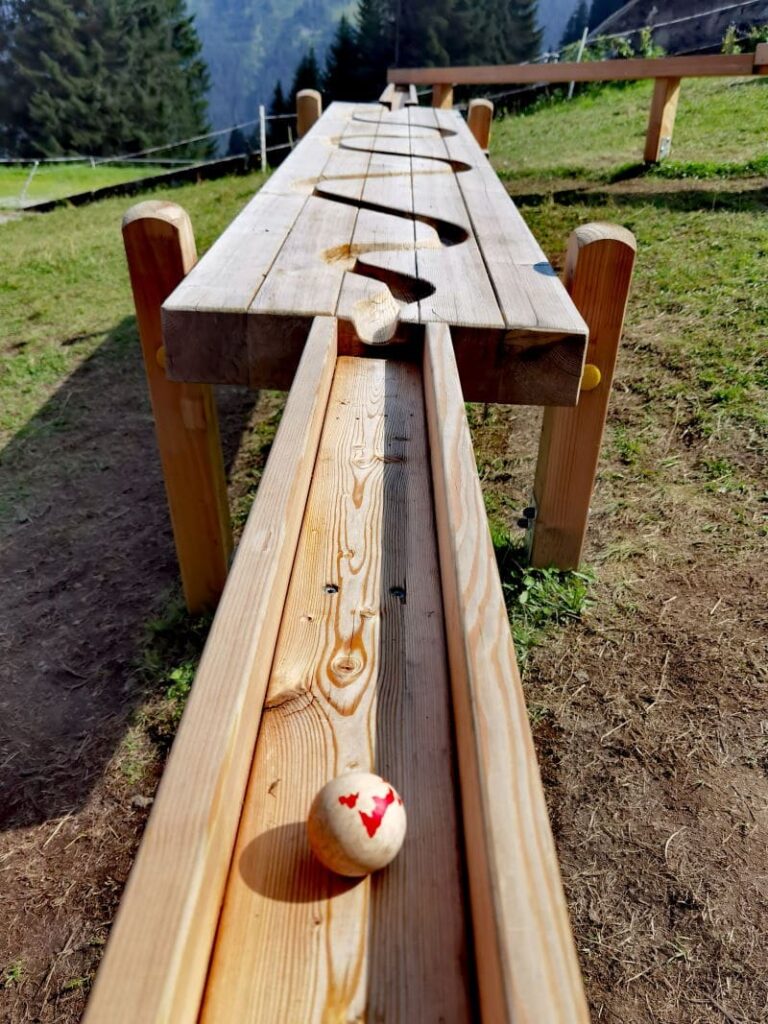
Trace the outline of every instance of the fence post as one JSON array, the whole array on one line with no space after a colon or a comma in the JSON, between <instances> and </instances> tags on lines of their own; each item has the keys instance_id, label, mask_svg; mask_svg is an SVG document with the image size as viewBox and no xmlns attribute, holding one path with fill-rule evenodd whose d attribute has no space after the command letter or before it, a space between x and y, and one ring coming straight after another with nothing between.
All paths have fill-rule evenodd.
<instances>
[{"instance_id":1,"label":"fence post","mask_svg":"<svg viewBox=\"0 0 768 1024\"><path fill-rule=\"evenodd\" d=\"M680 90L680 78L659 78L655 80L645 144L644 159L646 163L656 163L668 155L670 151Z\"/></svg>"},{"instance_id":2,"label":"fence post","mask_svg":"<svg viewBox=\"0 0 768 1024\"><path fill-rule=\"evenodd\" d=\"M165 356L161 330L161 305L196 262L195 240L188 215L178 204L152 199L133 206L124 216L122 228L143 356L185 600L189 611L195 613L215 607L225 584L232 544L223 460L212 388L206 384L169 382L164 371Z\"/></svg>"},{"instance_id":3,"label":"fence post","mask_svg":"<svg viewBox=\"0 0 768 1024\"><path fill-rule=\"evenodd\" d=\"M319 91L311 89L299 90L296 99L297 127L297 134L300 139L308 132L321 115L322 111L322 98Z\"/></svg>"},{"instance_id":4,"label":"fence post","mask_svg":"<svg viewBox=\"0 0 768 1024\"><path fill-rule=\"evenodd\" d=\"M260 170L264 172L267 168L266 122L266 115L264 105L259 105L259 127L260 149Z\"/></svg>"},{"instance_id":5,"label":"fence post","mask_svg":"<svg viewBox=\"0 0 768 1024\"><path fill-rule=\"evenodd\" d=\"M589 30L589 26L585 25L576 56L576 63L580 63L582 59L587 40ZM568 100L572 99L576 83L572 80L569 84L567 96Z\"/></svg>"},{"instance_id":6,"label":"fence post","mask_svg":"<svg viewBox=\"0 0 768 1024\"><path fill-rule=\"evenodd\" d=\"M493 104L490 100L479 98L470 100L468 111L467 124L481 149L487 154L489 145L494 108Z\"/></svg>"},{"instance_id":7,"label":"fence post","mask_svg":"<svg viewBox=\"0 0 768 1024\"><path fill-rule=\"evenodd\" d=\"M447 84L435 84L432 89L432 106L437 108L446 109L451 109L453 106L453 85Z\"/></svg>"},{"instance_id":8,"label":"fence post","mask_svg":"<svg viewBox=\"0 0 768 1024\"><path fill-rule=\"evenodd\" d=\"M636 252L636 241L631 232L617 225L594 223L575 229L569 241L564 279L569 292L591 331L578 404L574 407L549 407L545 409L534 484L534 502L535 516L530 534L530 562L535 567L578 568L584 543L592 494Z\"/></svg>"}]
</instances>

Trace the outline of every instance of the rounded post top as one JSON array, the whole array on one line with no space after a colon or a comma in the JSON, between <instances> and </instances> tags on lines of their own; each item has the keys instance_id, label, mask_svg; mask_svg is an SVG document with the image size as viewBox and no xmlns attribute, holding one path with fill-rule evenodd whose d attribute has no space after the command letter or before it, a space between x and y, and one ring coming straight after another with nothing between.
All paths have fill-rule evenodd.
<instances>
[{"instance_id":1,"label":"rounded post top","mask_svg":"<svg viewBox=\"0 0 768 1024\"><path fill-rule=\"evenodd\" d=\"M572 233L571 240L579 249L596 242L605 241L611 241L624 244L634 252L638 249L635 236L629 229L617 224L606 222L591 222L586 224L578 226Z\"/></svg>"},{"instance_id":2,"label":"rounded post top","mask_svg":"<svg viewBox=\"0 0 768 1024\"><path fill-rule=\"evenodd\" d=\"M183 225L190 222L189 216L184 208L178 204L165 200L152 199L140 202L129 208L124 215L122 221L123 231L131 224L137 221L149 219L164 221L181 230Z\"/></svg>"}]
</instances>

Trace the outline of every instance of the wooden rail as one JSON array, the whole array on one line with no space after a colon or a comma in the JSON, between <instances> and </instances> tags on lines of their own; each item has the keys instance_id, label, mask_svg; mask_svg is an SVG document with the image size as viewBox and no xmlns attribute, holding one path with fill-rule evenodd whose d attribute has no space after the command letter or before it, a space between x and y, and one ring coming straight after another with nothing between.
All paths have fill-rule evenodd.
<instances>
[{"instance_id":1,"label":"wooden rail","mask_svg":"<svg viewBox=\"0 0 768 1024\"><path fill-rule=\"evenodd\" d=\"M388 82L395 85L430 85L433 90L433 106L446 110L453 105L453 88L457 85L485 85L623 81L651 78L657 80L649 118L644 155L645 162L656 162L668 154L670 149L681 79L692 77L736 77L768 74L768 44L758 44L755 53L682 56L676 57L615 59L596 61L509 65L420 68L397 68L388 70Z\"/></svg>"},{"instance_id":2,"label":"wooden rail","mask_svg":"<svg viewBox=\"0 0 768 1024\"><path fill-rule=\"evenodd\" d=\"M585 319L596 334L588 354L603 370L606 386L580 418L545 428L537 482L542 524L572 450L574 429L584 430L582 464L596 460L634 251L629 233L596 225L579 231L570 244L565 286L557 280L507 197L505 208L479 144L490 124L483 106L470 133L453 111L414 111L404 90L393 90L382 108L359 107L356 122L342 106L321 117L314 96L307 97L302 160L278 174L276 190L234 222L229 240L185 277L168 309L180 364L206 339L206 381L225 373L245 315L238 297L253 279L248 253L264 256L263 236L273 231L286 207L295 221L303 204L288 185L335 145L347 144L341 162L324 164L333 183L360 158L359 140L382 138L358 187L373 215L406 193L411 233L395 252L430 257L413 272L436 275L429 302L398 345L365 344L350 327L354 306L341 304L333 316L285 317L293 342L263 365L256 331L245 350L263 373L294 374L297 338L306 325L286 408L233 564L86 1012L85 1024L313 1024L366 1019L396 1024L440 1019L447 1024L587 1024L589 1018L465 411L466 389L509 400L582 401L592 363L581 374ZM389 779L407 801L409 825L402 853L385 871L358 881L332 876L310 854L304 825L312 798L325 781L350 769L376 771ZM173 204L143 204L127 215L126 246L152 389L168 388L171 416L160 409L156 424L161 452L178 436L186 387L210 387L156 378L160 302L193 260L189 221ZM481 321L482 272L491 276L498 325L468 339L458 290L469 289L473 317ZM202 484L187 494L191 521L205 522L209 478L219 472L219 443L204 445L199 457ZM458 218L464 252L448 296L441 294L439 257L453 227L445 214ZM292 245L302 283L327 239L304 232L271 242L281 254ZM526 361L545 343L561 354L526 382ZM585 526L584 473L580 473L569 533ZM248 323L267 327L270 346L280 337L274 310ZM580 376L557 345L572 333ZM326 284L359 286L334 274L319 275ZM179 333L178 312L201 333ZM256 262L256 273L269 280L273 266ZM415 300L399 291L403 314ZM342 203L323 197L335 216ZM253 214L269 212L266 228Z\"/></svg>"}]
</instances>

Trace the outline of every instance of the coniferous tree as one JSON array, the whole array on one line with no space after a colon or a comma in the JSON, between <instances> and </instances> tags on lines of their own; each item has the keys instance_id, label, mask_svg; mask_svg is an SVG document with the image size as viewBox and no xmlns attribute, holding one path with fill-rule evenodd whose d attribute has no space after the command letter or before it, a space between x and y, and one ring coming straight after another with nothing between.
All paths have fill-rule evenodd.
<instances>
[{"instance_id":1,"label":"coniferous tree","mask_svg":"<svg viewBox=\"0 0 768 1024\"><path fill-rule=\"evenodd\" d=\"M205 97L208 80L193 22L186 14L185 0L5 0L2 28L8 28L0 66L0 146L19 156L46 156L66 154L116 155L206 132ZM189 154L200 154L207 148L198 144L188 147Z\"/></svg>"},{"instance_id":2,"label":"coniferous tree","mask_svg":"<svg viewBox=\"0 0 768 1024\"><path fill-rule=\"evenodd\" d=\"M295 108L296 93L304 89L310 89L321 90L322 85L321 74L314 48L312 46L299 63L295 72L291 88L291 106Z\"/></svg>"},{"instance_id":3,"label":"coniferous tree","mask_svg":"<svg viewBox=\"0 0 768 1024\"><path fill-rule=\"evenodd\" d=\"M344 14L338 24L334 39L328 51L323 78L323 92L329 100L339 100L352 101L360 99L360 84L358 78L358 44L355 31Z\"/></svg>"},{"instance_id":4,"label":"coniferous tree","mask_svg":"<svg viewBox=\"0 0 768 1024\"><path fill-rule=\"evenodd\" d=\"M626 4L626 0L592 0L591 8L589 16L589 25L590 29L595 28Z\"/></svg>"},{"instance_id":5,"label":"coniferous tree","mask_svg":"<svg viewBox=\"0 0 768 1024\"><path fill-rule=\"evenodd\" d=\"M395 35L396 17L392 17L389 0L359 0L357 13L356 36L358 52L358 79L360 86L359 100L369 100L378 97L383 89L388 65L395 63Z\"/></svg>"},{"instance_id":6,"label":"coniferous tree","mask_svg":"<svg viewBox=\"0 0 768 1024\"><path fill-rule=\"evenodd\" d=\"M561 46L580 40L586 27L588 27L590 14L589 4L584 0L579 0L567 23L561 39Z\"/></svg>"}]
</instances>

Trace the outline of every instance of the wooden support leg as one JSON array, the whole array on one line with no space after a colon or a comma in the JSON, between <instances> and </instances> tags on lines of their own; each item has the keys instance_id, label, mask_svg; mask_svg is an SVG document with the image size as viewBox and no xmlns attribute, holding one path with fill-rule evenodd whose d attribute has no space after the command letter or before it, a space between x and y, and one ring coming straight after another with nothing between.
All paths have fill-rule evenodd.
<instances>
[{"instance_id":1,"label":"wooden support leg","mask_svg":"<svg viewBox=\"0 0 768 1024\"><path fill-rule=\"evenodd\" d=\"M680 90L680 78L658 78L655 82L647 132L644 156L646 162L655 163L669 155Z\"/></svg>"},{"instance_id":2,"label":"wooden support leg","mask_svg":"<svg viewBox=\"0 0 768 1024\"><path fill-rule=\"evenodd\" d=\"M306 134L320 117L322 112L322 98L319 91L311 89L305 89L298 92L296 98L297 128L297 134L300 139Z\"/></svg>"},{"instance_id":3,"label":"wooden support leg","mask_svg":"<svg viewBox=\"0 0 768 1024\"><path fill-rule=\"evenodd\" d=\"M636 242L631 232L618 226L598 223L580 227L570 237L565 272L565 284L591 331L580 397L576 408L551 407L545 408L534 486L534 503L536 511L531 540L530 562L535 567L555 566L560 569L576 569L580 561L587 525L590 504L635 258Z\"/></svg>"},{"instance_id":4,"label":"wooden support leg","mask_svg":"<svg viewBox=\"0 0 768 1024\"><path fill-rule=\"evenodd\" d=\"M451 109L453 106L453 86L446 84L438 84L433 86L432 93L432 106L443 109Z\"/></svg>"},{"instance_id":5,"label":"wooden support leg","mask_svg":"<svg viewBox=\"0 0 768 1024\"><path fill-rule=\"evenodd\" d=\"M137 204L126 213L122 227L144 361L186 605L192 614L215 607L225 584L232 545L225 477L214 399L210 385L172 382L165 377L161 327L161 305L196 262L195 242L190 219L182 207L166 201L154 200Z\"/></svg>"},{"instance_id":6,"label":"wooden support leg","mask_svg":"<svg viewBox=\"0 0 768 1024\"><path fill-rule=\"evenodd\" d=\"M493 102L486 99L479 98L470 100L467 121L469 128L482 150L487 153L489 145L494 108Z\"/></svg>"}]
</instances>

